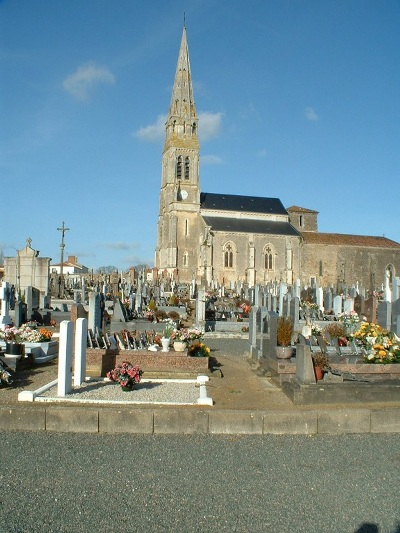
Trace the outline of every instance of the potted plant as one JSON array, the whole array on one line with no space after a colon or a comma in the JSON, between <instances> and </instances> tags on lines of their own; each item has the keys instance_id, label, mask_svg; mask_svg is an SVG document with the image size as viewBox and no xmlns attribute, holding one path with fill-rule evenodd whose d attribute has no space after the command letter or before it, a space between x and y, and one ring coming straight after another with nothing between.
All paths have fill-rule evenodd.
<instances>
[{"instance_id":1,"label":"potted plant","mask_svg":"<svg viewBox=\"0 0 400 533\"><path fill-rule=\"evenodd\" d=\"M0 338L5 344L5 353L8 355L21 356L23 353L23 343L26 336L26 332L24 328L18 328L14 326L10 325L5 325L4 329L0 329Z\"/></svg>"},{"instance_id":2,"label":"potted plant","mask_svg":"<svg viewBox=\"0 0 400 533\"><path fill-rule=\"evenodd\" d=\"M315 376L317 381L322 380L324 372L330 368L328 357L325 354L321 353L314 353L312 356L313 363Z\"/></svg>"},{"instance_id":3,"label":"potted plant","mask_svg":"<svg viewBox=\"0 0 400 533\"><path fill-rule=\"evenodd\" d=\"M277 358L288 359L290 358L293 352L293 348L291 347L291 343L293 332L293 324L292 320L288 317L281 316L278 320L277 329L277 339L276 356Z\"/></svg>"},{"instance_id":4,"label":"potted plant","mask_svg":"<svg viewBox=\"0 0 400 533\"><path fill-rule=\"evenodd\" d=\"M166 325L162 333L161 344L162 342L162 351L164 352L168 352L171 339L171 336L173 332L173 328L170 324Z\"/></svg>"},{"instance_id":5,"label":"potted plant","mask_svg":"<svg viewBox=\"0 0 400 533\"><path fill-rule=\"evenodd\" d=\"M190 347L188 351L188 355L192 357L209 357L211 352L210 348L203 343L199 341L195 341Z\"/></svg>"},{"instance_id":6,"label":"potted plant","mask_svg":"<svg viewBox=\"0 0 400 533\"><path fill-rule=\"evenodd\" d=\"M129 362L123 362L123 363L107 373L106 377L115 382L121 385L122 390L127 391L133 390L135 384L139 383L141 379L143 373L138 365L133 365Z\"/></svg>"}]
</instances>

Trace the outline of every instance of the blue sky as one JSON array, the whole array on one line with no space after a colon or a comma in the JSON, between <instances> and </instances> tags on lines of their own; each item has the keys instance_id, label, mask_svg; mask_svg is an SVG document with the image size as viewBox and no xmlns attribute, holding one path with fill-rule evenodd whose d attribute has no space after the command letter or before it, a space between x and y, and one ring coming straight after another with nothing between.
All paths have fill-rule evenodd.
<instances>
[{"instance_id":1,"label":"blue sky","mask_svg":"<svg viewBox=\"0 0 400 533\"><path fill-rule=\"evenodd\" d=\"M129 0L0 0L0 172L2 188L0 248L5 256L14 256L29 236L41 255L59 263L62 221L69 229L65 238L65 256L74 255L89 269L112 264L122 269L141 263L153 264L161 178L161 158L164 136L164 121L169 105L185 14L201 148L201 191L280 198L285 207L297 205L319 211L319 231L384 236L400 242L399 174L400 168L400 2L396 0L167 0L136 2Z\"/></svg>"}]
</instances>

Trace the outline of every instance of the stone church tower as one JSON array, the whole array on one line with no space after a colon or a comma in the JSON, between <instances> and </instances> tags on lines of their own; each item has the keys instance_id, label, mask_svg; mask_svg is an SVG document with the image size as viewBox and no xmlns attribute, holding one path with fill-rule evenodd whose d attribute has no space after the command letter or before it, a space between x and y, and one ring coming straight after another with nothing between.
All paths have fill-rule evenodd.
<instances>
[{"instance_id":1,"label":"stone church tower","mask_svg":"<svg viewBox=\"0 0 400 533\"><path fill-rule=\"evenodd\" d=\"M167 277L189 283L197 274L199 245L198 240L200 220L199 143L197 135L198 121L194 99L186 33L184 26L180 47L171 101L166 124L166 135L162 159L162 173L155 264L160 277Z\"/></svg>"}]
</instances>

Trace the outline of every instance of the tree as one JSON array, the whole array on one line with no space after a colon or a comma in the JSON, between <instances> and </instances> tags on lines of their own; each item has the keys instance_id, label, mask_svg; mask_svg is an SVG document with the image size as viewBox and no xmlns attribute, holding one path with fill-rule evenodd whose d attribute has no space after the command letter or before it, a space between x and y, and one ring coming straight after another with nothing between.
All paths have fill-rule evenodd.
<instances>
[{"instance_id":1,"label":"tree","mask_svg":"<svg viewBox=\"0 0 400 533\"><path fill-rule=\"evenodd\" d=\"M118 272L118 270L116 266L108 265L110 266L104 266L97 268L96 273L101 274L99 273L106 274L110 274L114 272Z\"/></svg>"}]
</instances>

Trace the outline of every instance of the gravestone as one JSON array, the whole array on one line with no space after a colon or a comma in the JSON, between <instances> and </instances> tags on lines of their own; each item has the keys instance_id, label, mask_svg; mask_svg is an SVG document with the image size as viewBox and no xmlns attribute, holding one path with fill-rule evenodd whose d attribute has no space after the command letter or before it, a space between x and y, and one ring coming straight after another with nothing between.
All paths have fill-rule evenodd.
<instances>
[{"instance_id":1,"label":"gravestone","mask_svg":"<svg viewBox=\"0 0 400 533\"><path fill-rule=\"evenodd\" d=\"M370 296L369 298L364 301L364 314L366 318L366 321L372 323L376 323L377 319L377 300L374 296Z\"/></svg>"},{"instance_id":2,"label":"gravestone","mask_svg":"<svg viewBox=\"0 0 400 533\"><path fill-rule=\"evenodd\" d=\"M298 279L296 279L294 287L294 296L300 299L301 295L300 284L300 280Z\"/></svg>"},{"instance_id":3,"label":"gravestone","mask_svg":"<svg viewBox=\"0 0 400 533\"><path fill-rule=\"evenodd\" d=\"M299 344L296 348L296 378L297 382L303 385L315 384L316 380L314 371L314 367L311 354L311 350L309 346Z\"/></svg>"},{"instance_id":4,"label":"gravestone","mask_svg":"<svg viewBox=\"0 0 400 533\"><path fill-rule=\"evenodd\" d=\"M364 313L364 299L362 295L358 294L357 294L354 299L354 310L358 315L360 318Z\"/></svg>"},{"instance_id":5,"label":"gravestone","mask_svg":"<svg viewBox=\"0 0 400 533\"><path fill-rule=\"evenodd\" d=\"M280 316L284 316L283 306L283 302L284 298L287 293L287 287L286 283L282 282L281 281L279 288L279 314Z\"/></svg>"},{"instance_id":6,"label":"gravestone","mask_svg":"<svg viewBox=\"0 0 400 533\"><path fill-rule=\"evenodd\" d=\"M391 303L387 301L383 301L378 304L377 315L377 321L380 326L387 330L390 330L391 326Z\"/></svg>"},{"instance_id":7,"label":"gravestone","mask_svg":"<svg viewBox=\"0 0 400 533\"><path fill-rule=\"evenodd\" d=\"M353 310L354 312L354 302L353 298L349 298L349 297L345 299L343 303L343 312L347 314L350 314Z\"/></svg>"},{"instance_id":8,"label":"gravestone","mask_svg":"<svg viewBox=\"0 0 400 533\"><path fill-rule=\"evenodd\" d=\"M205 320L205 291L204 287L202 287L198 289L196 304L196 321L198 326L203 324Z\"/></svg>"},{"instance_id":9,"label":"gravestone","mask_svg":"<svg viewBox=\"0 0 400 533\"><path fill-rule=\"evenodd\" d=\"M318 306L319 311L320 310L324 308L323 295L323 289L320 287L318 287L316 291L316 302Z\"/></svg>"},{"instance_id":10,"label":"gravestone","mask_svg":"<svg viewBox=\"0 0 400 533\"><path fill-rule=\"evenodd\" d=\"M28 320L32 319L32 317L33 311L39 309L40 301L40 292L37 288L30 286L28 286L25 290L27 309L27 316Z\"/></svg>"},{"instance_id":11,"label":"gravestone","mask_svg":"<svg viewBox=\"0 0 400 533\"><path fill-rule=\"evenodd\" d=\"M290 304L290 317L293 323L293 331L298 331L299 329L300 304L300 299L297 297L295 297L291 299Z\"/></svg>"},{"instance_id":12,"label":"gravestone","mask_svg":"<svg viewBox=\"0 0 400 533\"><path fill-rule=\"evenodd\" d=\"M342 296L338 295L333 299L333 310L336 317L342 313Z\"/></svg>"},{"instance_id":13,"label":"gravestone","mask_svg":"<svg viewBox=\"0 0 400 533\"><path fill-rule=\"evenodd\" d=\"M71 321L75 324L79 318L83 318L87 319L88 315L88 313L85 309L83 305L80 303L76 304L71 305Z\"/></svg>"},{"instance_id":14,"label":"gravestone","mask_svg":"<svg viewBox=\"0 0 400 533\"><path fill-rule=\"evenodd\" d=\"M249 318L249 350L252 357L258 358L257 347L257 315L259 311L258 307L253 306L250 313Z\"/></svg>"},{"instance_id":15,"label":"gravestone","mask_svg":"<svg viewBox=\"0 0 400 533\"><path fill-rule=\"evenodd\" d=\"M0 322L0 328L3 329L7 325L13 324L9 314L10 286L8 282L3 281L0 290L1 309Z\"/></svg>"},{"instance_id":16,"label":"gravestone","mask_svg":"<svg viewBox=\"0 0 400 533\"><path fill-rule=\"evenodd\" d=\"M114 299L114 309L112 317L112 321L115 322L126 322L127 320L127 316L126 309L121 302L121 301L118 297Z\"/></svg>"},{"instance_id":17,"label":"gravestone","mask_svg":"<svg viewBox=\"0 0 400 533\"><path fill-rule=\"evenodd\" d=\"M274 351L277 344L277 327L279 315L276 313L268 311L266 308L261 308L260 319L261 332L260 333L261 336L260 341L260 355L264 357L274 356Z\"/></svg>"},{"instance_id":18,"label":"gravestone","mask_svg":"<svg viewBox=\"0 0 400 533\"><path fill-rule=\"evenodd\" d=\"M392 284L392 302L394 302L400 298L400 278L398 277L393 277Z\"/></svg>"},{"instance_id":19,"label":"gravestone","mask_svg":"<svg viewBox=\"0 0 400 533\"><path fill-rule=\"evenodd\" d=\"M398 299L392 303L391 310L391 326L390 330L396 334L396 335L400 336L400 299Z\"/></svg>"},{"instance_id":20,"label":"gravestone","mask_svg":"<svg viewBox=\"0 0 400 533\"><path fill-rule=\"evenodd\" d=\"M98 330L102 330L102 322L101 317L102 319L101 306L101 297L100 293L92 292L89 295L89 303L88 324L88 328L94 332Z\"/></svg>"},{"instance_id":21,"label":"gravestone","mask_svg":"<svg viewBox=\"0 0 400 533\"><path fill-rule=\"evenodd\" d=\"M19 327L27 322L27 306L25 303L21 302L18 301L15 305L14 316L14 322L15 326L19 328Z\"/></svg>"}]
</instances>

